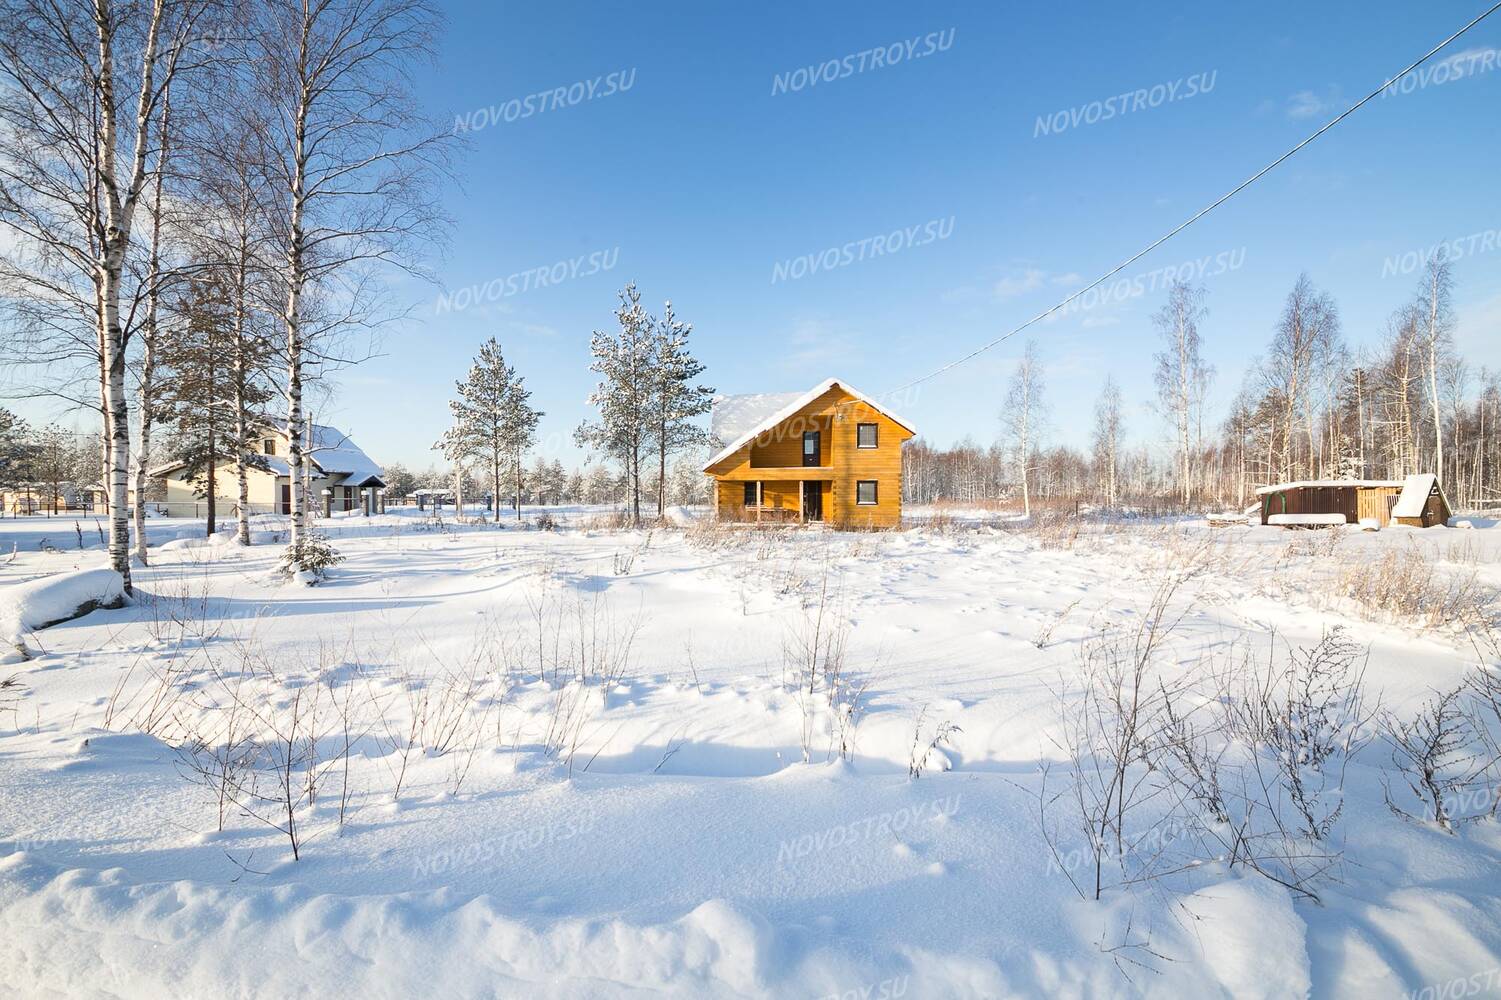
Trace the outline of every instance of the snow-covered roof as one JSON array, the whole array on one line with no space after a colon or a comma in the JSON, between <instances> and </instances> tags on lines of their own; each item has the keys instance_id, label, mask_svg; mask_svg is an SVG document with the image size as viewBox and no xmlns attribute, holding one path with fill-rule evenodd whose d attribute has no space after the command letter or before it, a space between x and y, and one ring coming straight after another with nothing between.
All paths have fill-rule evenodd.
<instances>
[{"instance_id":1,"label":"snow-covered roof","mask_svg":"<svg viewBox=\"0 0 1501 1000\"><path fill-rule=\"evenodd\" d=\"M333 427L314 424L313 428L311 456L316 465L328 474L345 474L349 485L363 485L372 479L378 481L377 485L384 485L384 470L366 455L349 437Z\"/></svg>"},{"instance_id":2,"label":"snow-covered roof","mask_svg":"<svg viewBox=\"0 0 1501 1000\"><path fill-rule=\"evenodd\" d=\"M372 479L385 486L383 469L366 455L347 435L333 427L313 424L311 458L315 466L326 475L344 475L349 486L367 485ZM290 469L285 457L262 455L267 471L278 477L290 476ZM183 467L184 462L174 461L148 470L148 476L159 477ZM285 422L279 422L271 427L286 439Z\"/></svg>"},{"instance_id":3,"label":"snow-covered roof","mask_svg":"<svg viewBox=\"0 0 1501 1000\"><path fill-rule=\"evenodd\" d=\"M869 405L911 432L917 433L911 423L895 414L875 399L861 392L842 380L830 377L805 393L775 393L722 396L715 399L711 413L711 435L728 443L703 466L705 471L731 455L764 431L787 419L837 385L853 397Z\"/></svg>"},{"instance_id":4,"label":"snow-covered roof","mask_svg":"<svg viewBox=\"0 0 1501 1000\"><path fill-rule=\"evenodd\" d=\"M714 399L711 414L710 432L715 439L726 442L738 439L803 396L801 392L783 392L718 396Z\"/></svg>"},{"instance_id":5,"label":"snow-covered roof","mask_svg":"<svg viewBox=\"0 0 1501 1000\"><path fill-rule=\"evenodd\" d=\"M1358 487L1363 488L1396 488L1405 486L1404 480L1365 480L1344 479L1340 480L1316 480L1289 482L1269 485L1258 488L1255 493L1262 495L1294 489L1335 487L1344 488Z\"/></svg>"},{"instance_id":6,"label":"snow-covered roof","mask_svg":"<svg viewBox=\"0 0 1501 1000\"><path fill-rule=\"evenodd\" d=\"M1409 475L1403 484L1402 492L1391 512L1392 517L1406 517L1413 518L1422 516L1425 505L1437 482L1436 474Z\"/></svg>"}]
</instances>

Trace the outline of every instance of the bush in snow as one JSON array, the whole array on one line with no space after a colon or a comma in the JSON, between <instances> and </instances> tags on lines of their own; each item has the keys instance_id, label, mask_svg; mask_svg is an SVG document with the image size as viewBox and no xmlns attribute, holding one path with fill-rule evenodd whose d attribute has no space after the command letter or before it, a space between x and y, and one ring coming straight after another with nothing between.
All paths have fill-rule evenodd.
<instances>
[{"instance_id":1,"label":"bush in snow","mask_svg":"<svg viewBox=\"0 0 1501 1000\"><path fill-rule=\"evenodd\" d=\"M1391 773L1382 775L1386 804L1397 815L1407 820L1429 819L1451 835L1458 824L1477 820L1493 813L1496 807L1495 794L1488 789L1485 779L1495 759L1485 753L1474 722L1463 708L1464 687L1439 694L1424 703L1412 719L1402 719L1388 713L1382 720L1383 735L1390 748L1395 772L1419 807L1415 812L1400 789L1394 794ZM1482 807L1478 810L1464 808L1464 803L1473 801Z\"/></svg>"},{"instance_id":2,"label":"bush in snow","mask_svg":"<svg viewBox=\"0 0 1501 1000\"><path fill-rule=\"evenodd\" d=\"M1270 805L1276 817L1291 816L1290 829L1313 841L1326 839L1343 811L1342 787L1346 766L1368 739L1367 726L1374 712L1365 705L1363 684L1364 652L1338 627L1326 633L1313 648L1294 651L1281 668L1270 664L1263 670L1249 670L1232 718L1233 729L1255 751L1250 759L1264 787L1275 790Z\"/></svg>"},{"instance_id":3,"label":"bush in snow","mask_svg":"<svg viewBox=\"0 0 1501 1000\"><path fill-rule=\"evenodd\" d=\"M277 563L276 572L284 578L295 579L312 586L325 579L329 570L345 558L333 548L326 535L311 529L296 543L287 547Z\"/></svg>"}]
</instances>

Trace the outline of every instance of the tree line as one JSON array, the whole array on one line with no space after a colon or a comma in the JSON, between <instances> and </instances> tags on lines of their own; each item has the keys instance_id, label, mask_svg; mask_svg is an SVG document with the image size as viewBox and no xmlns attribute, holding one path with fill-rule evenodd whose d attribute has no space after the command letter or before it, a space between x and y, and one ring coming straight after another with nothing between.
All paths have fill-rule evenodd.
<instances>
[{"instance_id":1,"label":"tree line","mask_svg":"<svg viewBox=\"0 0 1501 1000\"><path fill-rule=\"evenodd\" d=\"M917 439L904 450L904 494L909 503L1017 501L1030 513L1033 497L1116 506L1244 507L1260 485L1311 479L1399 479L1419 472L1437 472L1453 505L1466 508L1501 504L1501 372L1471 367L1455 347L1454 282L1450 262L1439 256L1427 264L1409 298L1392 311L1373 346L1351 347L1334 298L1302 274L1286 298L1264 354L1249 368L1221 418L1208 411L1217 372L1203 357L1203 331L1209 313L1205 289L1181 281L1170 287L1166 303L1151 319L1160 347L1154 358L1155 397L1146 404L1167 434L1149 433L1129 440L1126 405L1115 379L1107 375L1096 401L1088 450L1046 443L1048 413L1044 367L1035 343L1028 344L1011 377L997 440L985 446L968 439L945 449Z\"/></svg>"}]
</instances>

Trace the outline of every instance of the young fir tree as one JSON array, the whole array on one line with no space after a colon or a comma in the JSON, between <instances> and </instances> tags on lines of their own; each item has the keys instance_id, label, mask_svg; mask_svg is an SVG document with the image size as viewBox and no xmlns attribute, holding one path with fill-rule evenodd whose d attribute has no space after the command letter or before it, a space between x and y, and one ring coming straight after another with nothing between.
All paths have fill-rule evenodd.
<instances>
[{"instance_id":1,"label":"young fir tree","mask_svg":"<svg viewBox=\"0 0 1501 1000\"><path fill-rule=\"evenodd\" d=\"M236 416L248 408L259 412L271 395L260 382L247 377L238 359L247 346L237 342L228 291L217 279L197 281L177 306L181 321L161 331L159 364L169 372L159 389L158 416L174 435L174 458L184 463L196 494L206 500L206 534L213 535L217 511L219 466L231 462L241 469L267 468L266 458L254 451L255 430Z\"/></svg>"},{"instance_id":2,"label":"young fir tree","mask_svg":"<svg viewBox=\"0 0 1501 1000\"><path fill-rule=\"evenodd\" d=\"M641 462L653 421L652 401L657 384L653 372L653 324L640 303L640 294L632 282L619 293L620 304L615 313L620 328L614 335L596 330L591 340L592 370L601 377L588 401L599 410L599 420L581 424L574 435L579 444L605 452L617 460L628 483L632 522L640 522Z\"/></svg>"},{"instance_id":3,"label":"young fir tree","mask_svg":"<svg viewBox=\"0 0 1501 1000\"><path fill-rule=\"evenodd\" d=\"M692 421L710 411L715 389L694 383L706 367L691 355L687 344L693 325L678 321L668 300L661 321L654 325L652 344L652 373L654 385L650 402L652 429L658 452L657 489L657 512L660 518L664 514L668 481L668 457L679 450L698 445L707 440L707 432Z\"/></svg>"},{"instance_id":4,"label":"young fir tree","mask_svg":"<svg viewBox=\"0 0 1501 1000\"><path fill-rule=\"evenodd\" d=\"M500 520L500 489L503 471L511 472L515 489L516 513L519 520L524 455L534 442L537 424L543 414L529 406L530 393L513 367L505 362L499 343L493 337L483 345L466 379L457 383L458 398L449 403L454 420L450 444L455 454L483 455L488 462L494 491L494 519Z\"/></svg>"}]
</instances>

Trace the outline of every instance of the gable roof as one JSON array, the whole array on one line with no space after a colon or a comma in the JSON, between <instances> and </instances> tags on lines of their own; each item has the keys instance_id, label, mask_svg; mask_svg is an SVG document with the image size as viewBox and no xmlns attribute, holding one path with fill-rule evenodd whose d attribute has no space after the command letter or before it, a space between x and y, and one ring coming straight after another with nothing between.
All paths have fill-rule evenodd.
<instances>
[{"instance_id":1,"label":"gable roof","mask_svg":"<svg viewBox=\"0 0 1501 1000\"><path fill-rule=\"evenodd\" d=\"M366 455L348 436L332 427L313 424L311 458L318 467L328 474L345 474L348 480L347 485L370 485L373 479L373 485L384 485L384 470Z\"/></svg>"},{"instance_id":2,"label":"gable roof","mask_svg":"<svg viewBox=\"0 0 1501 1000\"><path fill-rule=\"evenodd\" d=\"M333 427L313 424L311 450L308 455L315 468L329 476L344 475L348 486L385 486L383 469L366 455L349 437ZM262 456L268 472L279 477L288 476L291 472L284 456ZM185 463L175 460L147 471L149 476L157 477L182 468ZM265 425L286 440L287 436L285 421Z\"/></svg>"},{"instance_id":3,"label":"gable roof","mask_svg":"<svg viewBox=\"0 0 1501 1000\"><path fill-rule=\"evenodd\" d=\"M1392 517L1421 518L1427 501L1437 484L1437 478L1434 473L1412 475L1407 477L1400 495L1391 512ZM1439 488L1439 493L1446 509L1449 504Z\"/></svg>"},{"instance_id":4,"label":"gable roof","mask_svg":"<svg viewBox=\"0 0 1501 1000\"><path fill-rule=\"evenodd\" d=\"M711 435L730 442L703 465L703 472L708 470L746 445L758 435L785 420L836 386L855 398L867 404L915 435L916 431L911 423L895 414L879 402L840 379L830 377L805 393L786 393L756 394L720 397L715 400L711 414Z\"/></svg>"}]
</instances>

